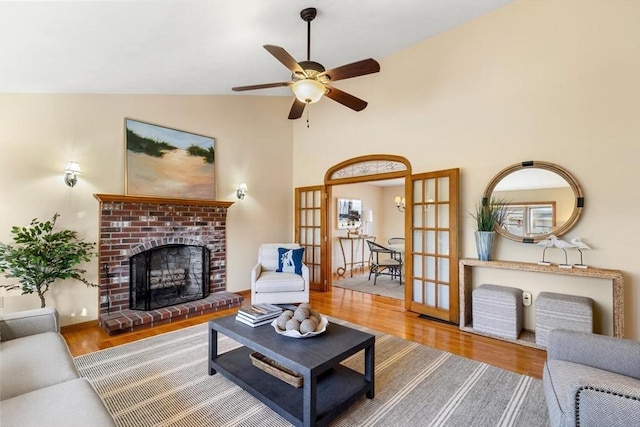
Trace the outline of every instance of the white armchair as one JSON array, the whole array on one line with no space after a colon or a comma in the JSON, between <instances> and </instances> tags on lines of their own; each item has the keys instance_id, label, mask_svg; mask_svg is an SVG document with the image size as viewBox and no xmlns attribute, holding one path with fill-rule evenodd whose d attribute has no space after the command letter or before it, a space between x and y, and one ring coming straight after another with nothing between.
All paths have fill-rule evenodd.
<instances>
[{"instance_id":1,"label":"white armchair","mask_svg":"<svg viewBox=\"0 0 640 427\"><path fill-rule=\"evenodd\" d=\"M293 272L277 272L278 267L279 255L278 248L295 249L301 248L300 245L293 243L269 243L260 245L258 256L258 261L251 271L251 304L267 303L276 304L301 303L309 303L309 269L303 262L301 266L301 275Z\"/></svg>"}]
</instances>

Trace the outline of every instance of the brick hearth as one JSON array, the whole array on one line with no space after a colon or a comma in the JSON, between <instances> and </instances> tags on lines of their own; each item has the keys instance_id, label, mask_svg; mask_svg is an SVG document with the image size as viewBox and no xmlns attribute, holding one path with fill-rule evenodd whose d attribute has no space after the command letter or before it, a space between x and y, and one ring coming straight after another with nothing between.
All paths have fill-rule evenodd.
<instances>
[{"instance_id":1,"label":"brick hearth","mask_svg":"<svg viewBox=\"0 0 640 427\"><path fill-rule=\"evenodd\" d=\"M230 202L96 194L96 198L100 201L100 229L99 252L100 278L99 289L100 302L99 323L109 334L113 334L212 312L240 305L243 300L241 296L226 291L226 215ZM210 296L200 300L149 311L129 310L130 257L149 249L170 244L180 244L204 246L210 250Z\"/></svg>"},{"instance_id":2,"label":"brick hearth","mask_svg":"<svg viewBox=\"0 0 640 427\"><path fill-rule=\"evenodd\" d=\"M145 327L153 326L178 320L202 315L241 305L243 297L226 291L209 294L207 298L179 305L161 308L149 311L129 310L123 310L110 315L105 315L101 317L101 327L111 335L123 332L131 331Z\"/></svg>"}]
</instances>

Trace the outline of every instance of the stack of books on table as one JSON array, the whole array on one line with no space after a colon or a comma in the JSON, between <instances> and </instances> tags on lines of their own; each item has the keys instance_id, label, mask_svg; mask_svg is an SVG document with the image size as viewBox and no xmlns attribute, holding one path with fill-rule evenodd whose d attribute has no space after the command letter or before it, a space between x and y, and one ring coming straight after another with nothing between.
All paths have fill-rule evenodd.
<instances>
[{"instance_id":1,"label":"stack of books on table","mask_svg":"<svg viewBox=\"0 0 640 427\"><path fill-rule=\"evenodd\" d=\"M236 320L250 326L255 327L270 323L282 314L283 309L280 307L272 304L268 304L258 304L247 307L240 308L237 313Z\"/></svg>"}]
</instances>

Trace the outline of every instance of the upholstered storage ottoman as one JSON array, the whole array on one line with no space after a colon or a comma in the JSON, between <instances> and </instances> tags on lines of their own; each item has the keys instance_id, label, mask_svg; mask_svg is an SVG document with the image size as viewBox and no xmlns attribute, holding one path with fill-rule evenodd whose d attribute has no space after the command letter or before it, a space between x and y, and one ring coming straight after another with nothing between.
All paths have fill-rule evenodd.
<instances>
[{"instance_id":1,"label":"upholstered storage ottoman","mask_svg":"<svg viewBox=\"0 0 640 427\"><path fill-rule=\"evenodd\" d=\"M570 295L548 292L541 292L536 299L535 310L535 334L536 344L546 349L549 331L553 329L562 329L586 332L592 332L593 324L593 300L588 297Z\"/></svg>"},{"instance_id":2,"label":"upholstered storage ottoman","mask_svg":"<svg viewBox=\"0 0 640 427\"><path fill-rule=\"evenodd\" d=\"M472 291L472 306L473 328L475 332L485 333L491 335L512 339L517 339L522 329L523 324L522 301L522 290L517 288L488 284L483 284Z\"/></svg>"}]
</instances>

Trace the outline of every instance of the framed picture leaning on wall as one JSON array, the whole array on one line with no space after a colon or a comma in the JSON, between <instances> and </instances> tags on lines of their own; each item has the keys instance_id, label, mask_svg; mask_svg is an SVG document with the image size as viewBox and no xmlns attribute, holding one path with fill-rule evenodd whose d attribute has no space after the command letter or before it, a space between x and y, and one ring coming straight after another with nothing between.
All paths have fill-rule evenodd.
<instances>
[{"instance_id":1,"label":"framed picture leaning on wall","mask_svg":"<svg viewBox=\"0 0 640 427\"><path fill-rule=\"evenodd\" d=\"M125 194L130 195L151 196L175 198L215 200L215 139L204 136L129 119L125 119L125 140L126 144L125 175Z\"/></svg>"}]
</instances>

